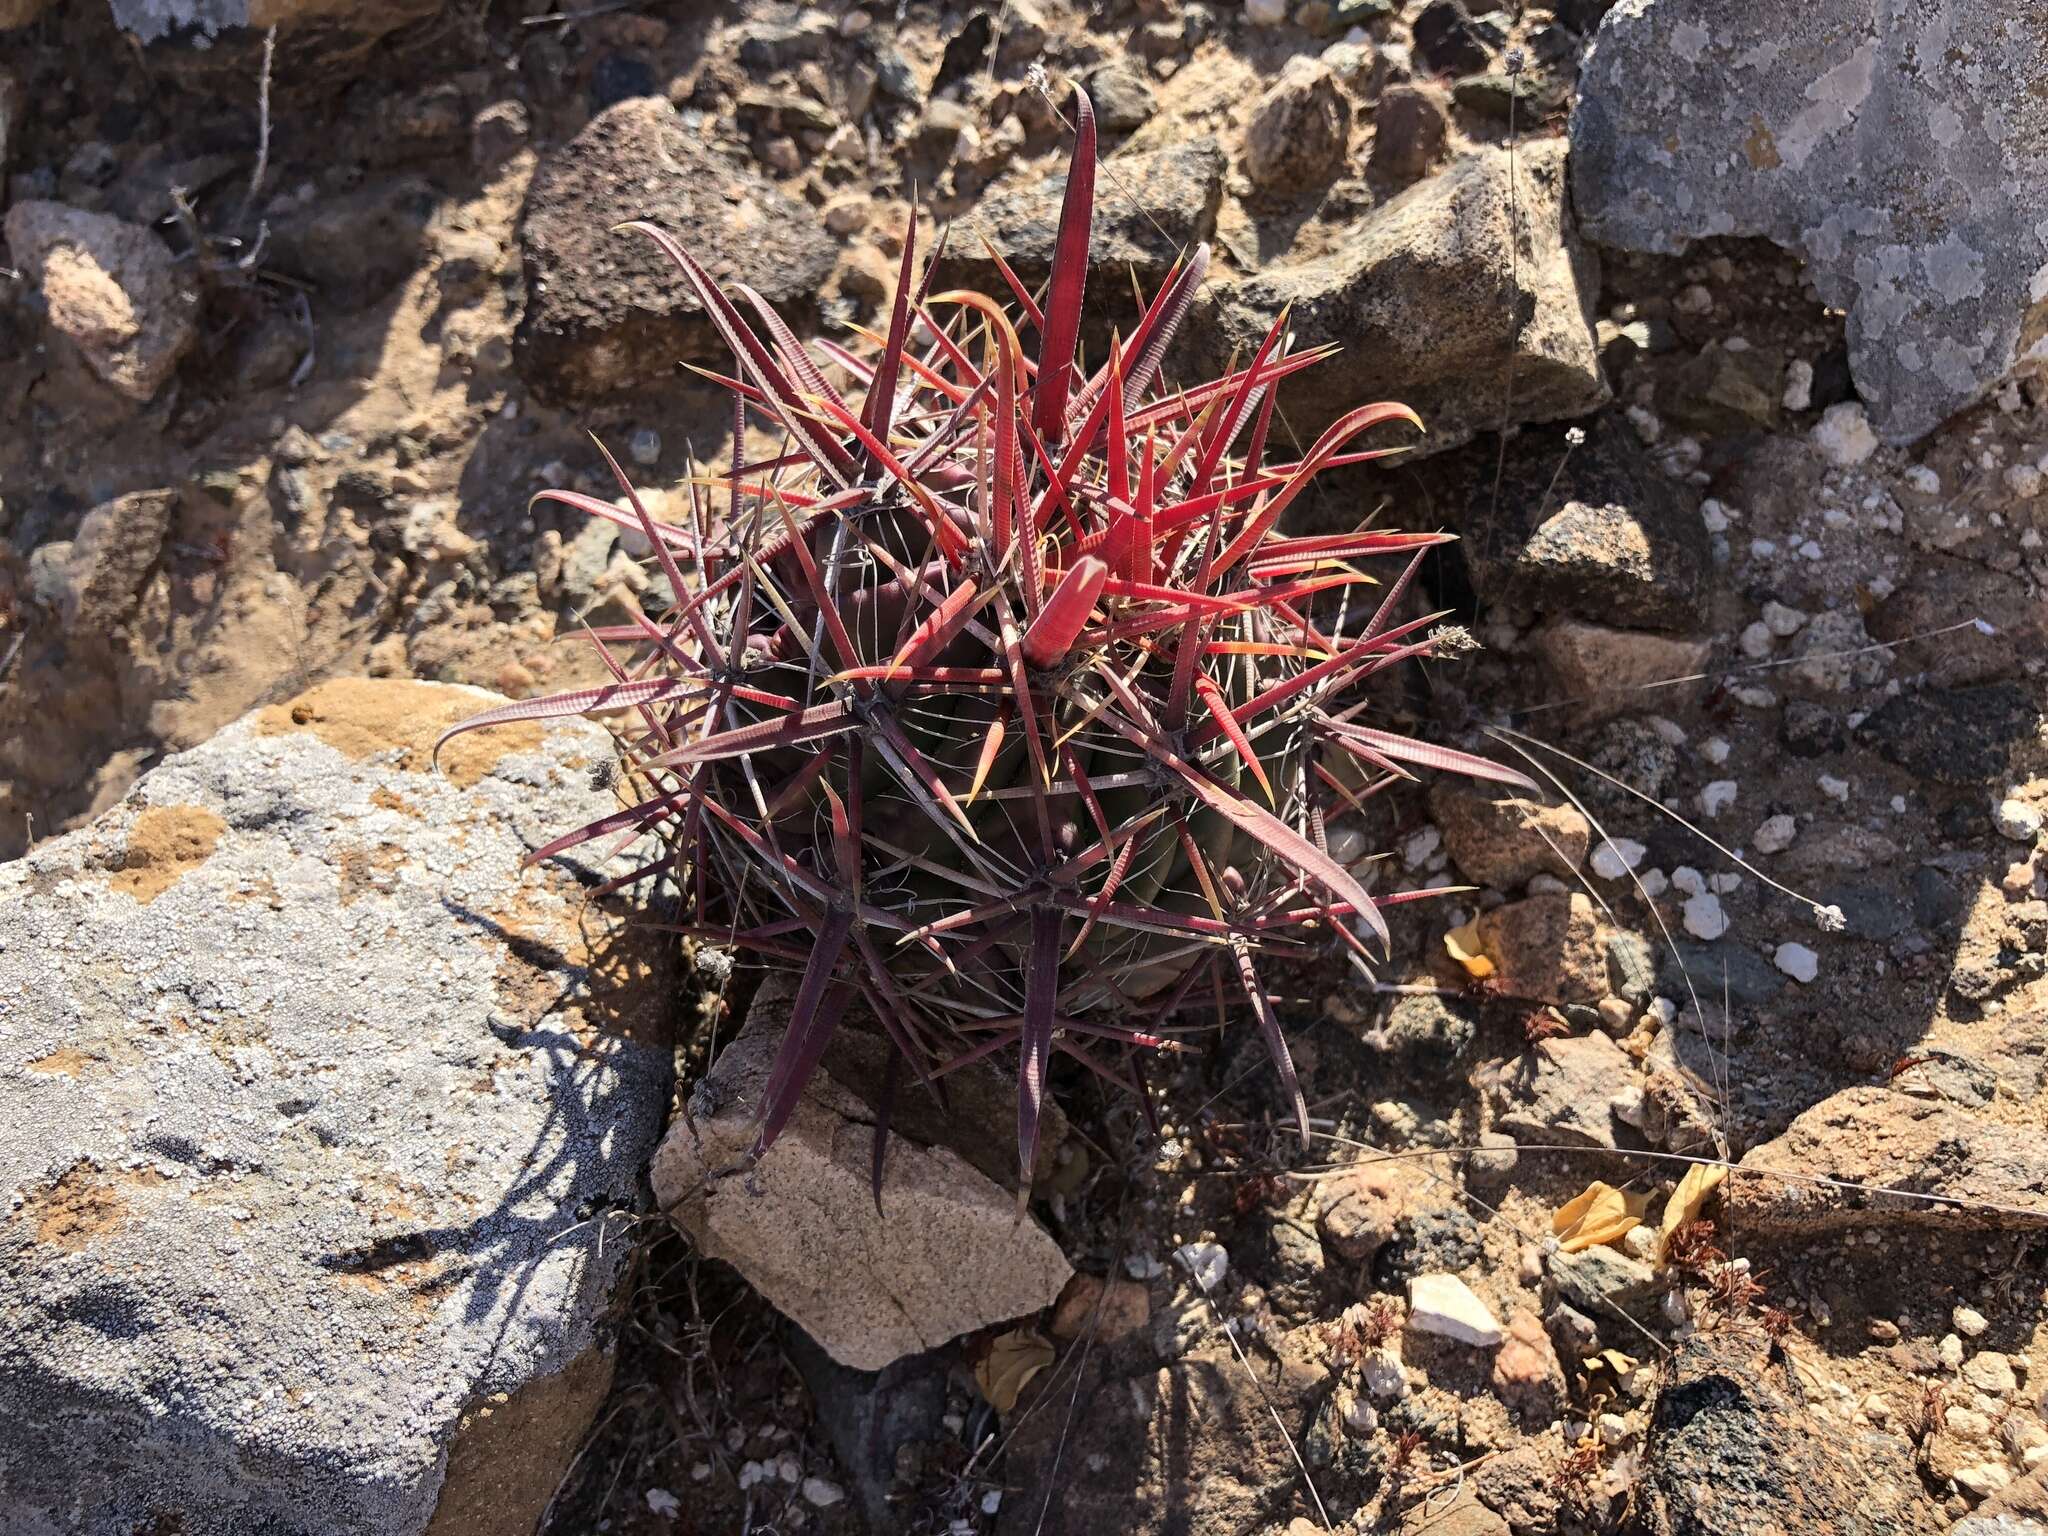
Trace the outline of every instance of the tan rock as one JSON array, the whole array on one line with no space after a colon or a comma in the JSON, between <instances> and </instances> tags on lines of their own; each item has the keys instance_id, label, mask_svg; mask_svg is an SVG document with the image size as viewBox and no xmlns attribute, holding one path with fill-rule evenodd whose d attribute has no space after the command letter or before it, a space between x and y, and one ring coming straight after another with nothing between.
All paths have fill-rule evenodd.
<instances>
[{"instance_id":1,"label":"tan rock","mask_svg":"<svg viewBox=\"0 0 2048 1536\"><path fill-rule=\"evenodd\" d=\"M1615 1146L1614 1096L1636 1082L1636 1065L1610 1036L1597 1031L1582 1036L1543 1040L1498 1067L1488 1082L1495 1107L1495 1126L1523 1143L1578 1142L1609 1148Z\"/></svg>"},{"instance_id":2,"label":"tan rock","mask_svg":"<svg viewBox=\"0 0 2048 1536\"><path fill-rule=\"evenodd\" d=\"M871 1187L873 1110L826 1071L815 1074L783 1132L755 1168L746 1167L766 1079L787 1023L790 987L774 977L758 993L740 1035L727 1046L658 1150L651 1173L658 1203L692 1238L701 1254L731 1262L750 1283L843 1365L872 1371L986 1325L1037 1311L1057 1299L1073 1272L1056 1244L1035 1221L1019 1218L1014 1194L947 1147L891 1135L879 1212Z\"/></svg>"},{"instance_id":3,"label":"tan rock","mask_svg":"<svg viewBox=\"0 0 2048 1536\"><path fill-rule=\"evenodd\" d=\"M1587 819L1570 805L1548 806L1517 797L1498 799L1465 783L1441 779L1430 794L1430 814L1442 833L1447 851L1466 879L1506 892L1518 891L1535 873L1547 873L1567 879L1584 861L1591 837Z\"/></svg>"},{"instance_id":4,"label":"tan rock","mask_svg":"<svg viewBox=\"0 0 2048 1536\"><path fill-rule=\"evenodd\" d=\"M1353 1263L1370 1261L1382 1246L1395 1235L1396 1226L1407 1205L1408 1187L1390 1165L1381 1164L1364 1167L1320 1184L1318 1226L1325 1244L1343 1259Z\"/></svg>"},{"instance_id":5,"label":"tan rock","mask_svg":"<svg viewBox=\"0 0 2048 1536\"><path fill-rule=\"evenodd\" d=\"M1144 1328L1149 1321L1150 1299L1146 1287L1133 1281L1075 1273L1059 1297L1050 1326L1053 1337L1064 1340L1079 1338L1091 1331L1098 1342L1113 1343Z\"/></svg>"},{"instance_id":6,"label":"tan rock","mask_svg":"<svg viewBox=\"0 0 2048 1536\"><path fill-rule=\"evenodd\" d=\"M178 275L170 251L148 230L110 215L83 211L58 202L31 200L16 204L6 215L5 233L13 261L42 292L50 330L73 346L95 375L138 404L152 399L196 337L197 300Z\"/></svg>"},{"instance_id":7,"label":"tan rock","mask_svg":"<svg viewBox=\"0 0 2048 1536\"><path fill-rule=\"evenodd\" d=\"M1940 1101L1920 1099L1882 1087L1858 1086L1842 1090L1801 1113L1778 1138L1748 1152L1728 1187L1732 1218L1751 1231L1812 1233L1848 1227L1901 1226L1957 1231L2048 1226L2048 1156L2037 1133ZM1779 1171L1842 1181L1832 1186L1755 1176ZM1898 1188L1919 1198L1846 1188L1847 1183Z\"/></svg>"},{"instance_id":8,"label":"tan rock","mask_svg":"<svg viewBox=\"0 0 2048 1536\"><path fill-rule=\"evenodd\" d=\"M1572 619L1561 619L1548 624L1535 636L1535 645L1558 687L1554 702L1573 702L1573 717L1580 723L1589 723L1634 709L1671 706L1699 692L1697 676L1706 664L1711 644L1704 639L1614 628ZM1646 695L1642 690L1650 684L1669 685Z\"/></svg>"},{"instance_id":9,"label":"tan rock","mask_svg":"<svg viewBox=\"0 0 2048 1536\"><path fill-rule=\"evenodd\" d=\"M1563 1399L1565 1381L1557 1354L1540 1320L1528 1311L1516 1311L1507 1322L1508 1338L1495 1356L1491 1379L1493 1391L1510 1409L1523 1416L1546 1424L1555 1418Z\"/></svg>"},{"instance_id":10,"label":"tan rock","mask_svg":"<svg viewBox=\"0 0 2048 1536\"><path fill-rule=\"evenodd\" d=\"M1499 987L1512 996L1552 1003L1596 1003L1608 993L1607 970L1597 911L1588 897L1578 892L1547 892L1493 909L1478 920L1478 938L1487 956L1496 964Z\"/></svg>"}]
</instances>

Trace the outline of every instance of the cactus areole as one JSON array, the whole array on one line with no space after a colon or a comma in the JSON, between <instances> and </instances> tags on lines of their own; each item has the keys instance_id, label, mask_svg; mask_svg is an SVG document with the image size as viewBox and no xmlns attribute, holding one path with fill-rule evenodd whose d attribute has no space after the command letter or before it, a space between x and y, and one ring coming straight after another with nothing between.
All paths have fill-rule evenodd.
<instances>
[{"instance_id":1,"label":"cactus areole","mask_svg":"<svg viewBox=\"0 0 2048 1536\"><path fill-rule=\"evenodd\" d=\"M1399 403L1360 405L1294 459L1272 440L1276 385L1327 352L1292 349L1285 318L1225 377L1171 388L1160 364L1209 262L1198 246L1092 368L1076 356L1087 289L1096 145L1091 104L1076 93L1076 142L1049 281L1035 294L996 256L1011 299L932 289L910 220L889 327L858 352L824 341L815 356L750 289L728 296L667 230L632 224L672 259L732 350L736 434L730 473L693 479L687 525L653 519L623 478L621 504L562 490L540 496L639 531L651 544L671 599L659 618L590 631L615 683L491 710L455 730L581 712L619 715L628 806L535 852L538 860L586 842L658 835L663 854L606 887L670 878L683 893L683 931L799 973L791 1020L763 1097L758 1152L774 1142L849 1006L864 1002L897 1047L890 1079L938 1086L947 1072L990 1054L1016 1052L1020 1175L1029 1184L1050 1058L1056 1050L1133 1092L1184 1003L1241 990L1307 1134L1290 1054L1258 969L1276 957L1385 945L1384 903L1326 851L1325 820L1418 765L1526 784L1509 769L1366 724L1353 690L1373 672L1431 652L1435 618L1399 618L1422 552L1447 535L1378 530L1284 537L1278 523L1319 471L1400 450L1359 444L1371 428L1420 421ZM774 456L743 463L742 411L780 437Z\"/></svg>"}]
</instances>

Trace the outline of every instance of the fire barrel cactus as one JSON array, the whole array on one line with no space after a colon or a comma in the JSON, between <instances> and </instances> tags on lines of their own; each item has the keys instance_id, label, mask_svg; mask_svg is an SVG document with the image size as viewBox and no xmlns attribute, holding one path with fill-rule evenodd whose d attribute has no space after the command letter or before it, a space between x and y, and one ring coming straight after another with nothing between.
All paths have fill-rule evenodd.
<instances>
[{"instance_id":1,"label":"fire barrel cactus","mask_svg":"<svg viewBox=\"0 0 2048 1536\"><path fill-rule=\"evenodd\" d=\"M1175 389L1162 383L1162 358L1205 273L1208 249L1195 249L1091 372L1076 357L1087 283L1096 159L1092 108L1077 92L1076 142L1049 281L1035 296L997 255L1014 307L977 292L932 292L908 226L890 325L866 357L827 342L819 350L855 385L856 405L759 296L741 286L758 330L668 231L635 223L679 268L735 355L732 470L693 482L688 526L653 520L620 473L623 505L563 490L541 496L644 533L673 601L659 618L590 632L616 682L489 710L456 731L568 713L624 712L629 805L534 852L537 860L593 840L660 834L664 855L606 888L670 876L685 898L684 931L801 972L790 1023L764 1097L757 1154L775 1139L849 1006L863 1001L894 1042L894 1071L928 1085L990 1053L1018 1052L1019 1168L1028 1186L1051 1053L1062 1051L1110 1082L1141 1093L1146 1053L1176 1044L1171 1021L1185 1003L1241 989L1307 1134L1290 1054L1257 968L1267 958L1387 940L1382 906L1327 850L1326 818L1422 765L1526 784L1509 769L1367 725L1343 695L1376 671L1432 652L1436 617L1395 620L1423 550L1448 536L1385 531L1288 538L1277 524L1319 471L1399 450L1350 446L1372 427L1419 420L1398 403L1359 406L1291 462L1274 451L1275 385L1327 352L1291 349L1285 317L1227 376ZM782 452L742 463L746 410L781 434ZM1362 561L1404 557L1372 602Z\"/></svg>"}]
</instances>

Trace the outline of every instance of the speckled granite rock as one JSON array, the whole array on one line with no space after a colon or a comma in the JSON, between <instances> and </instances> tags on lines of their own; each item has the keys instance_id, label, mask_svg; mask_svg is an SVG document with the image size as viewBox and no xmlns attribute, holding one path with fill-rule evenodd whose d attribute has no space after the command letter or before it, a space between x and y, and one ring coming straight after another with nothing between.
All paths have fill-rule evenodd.
<instances>
[{"instance_id":1,"label":"speckled granite rock","mask_svg":"<svg viewBox=\"0 0 2048 1536\"><path fill-rule=\"evenodd\" d=\"M593 726L521 727L459 739L432 773L427 754L439 728L492 702L479 691L414 683L338 681L249 716L157 768L97 821L0 868L0 1423L0 1527L18 1536L175 1530L193 1536L530 1531L610 1378L594 1320L628 1247L602 1213L631 1206L668 1102L668 995L659 950L586 903L577 872L559 863L521 872L520 858L546 835L611 808L589 772L610 747Z\"/></svg>"},{"instance_id":2,"label":"speckled granite rock","mask_svg":"<svg viewBox=\"0 0 2048 1536\"><path fill-rule=\"evenodd\" d=\"M2007 5L1938 0L1903 8L1878 0L1824 0L1793 12L1780 0L1620 0L1606 16L1585 66L1571 128L1572 189L1582 227L1594 241L1634 249L1675 253L1702 236L1760 234L1803 255L1822 300L1847 311L1851 373L1880 433L1895 441L1913 440L1976 399L2018 365L2048 362L2048 228L2038 198L2014 194L2048 177L2048 144L2039 131L2040 98L2048 86L2038 32Z\"/></svg>"}]
</instances>

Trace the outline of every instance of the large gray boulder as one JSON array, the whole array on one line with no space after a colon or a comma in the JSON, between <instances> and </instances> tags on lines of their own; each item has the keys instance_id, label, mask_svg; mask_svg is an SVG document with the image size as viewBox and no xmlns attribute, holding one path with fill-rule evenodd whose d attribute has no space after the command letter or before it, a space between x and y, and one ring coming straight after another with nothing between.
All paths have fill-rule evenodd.
<instances>
[{"instance_id":1,"label":"large gray boulder","mask_svg":"<svg viewBox=\"0 0 2048 1536\"><path fill-rule=\"evenodd\" d=\"M461 738L431 771L433 735L493 700L479 691L402 682L334 682L240 720L197 749L168 759L97 820L0 871L0 1408L0 1527L14 1536L178 1531L195 1536L531 1531L611 1376L596 1320L628 1249L624 1224L669 1101L668 994L660 947L588 902L577 870L560 862L522 871L525 851L615 803L592 784L609 742L594 726L520 727Z\"/></svg>"},{"instance_id":2,"label":"large gray boulder","mask_svg":"<svg viewBox=\"0 0 2048 1536\"><path fill-rule=\"evenodd\" d=\"M1702 236L1762 235L1802 255L1821 298L1846 312L1852 375L1879 431L1893 441L1910 441L1978 398L2016 367L2048 361L2048 227L2037 192L2048 173L2048 144L2039 127L2048 74L2037 26L2020 19L2027 8L1974 0L1932 0L1905 8L1877 0L1620 0L1603 22L1585 66L1571 128L1572 186L1582 227L1594 241L1631 249L1675 253Z\"/></svg>"},{"instance_id":3,"label":"large gray boulder","mask_svg":"<svg viewBox=\"0 0 2048 1536\"><path fill-rule=\"evenodd\" d=\"M1206 340L1205 360L1214 370L1250 356L1282 310L1291 306L1293 331L1302 345L1339 344L1341 352L1285 382L1280 398L1297 432L1314 432L1358 404L1397 399L1417 410L1429 429L1413 452L1440 452L1507 424L1575 417L1594 411L1609 398L1590 314L1598 289L1598 262L1577 235L1566 198L1564 145L1553 140L1475 152L1369 213L1325 254L1212 285L1199 303L1204 319L1192 332Z\"/></svg>"}]
</instances>

